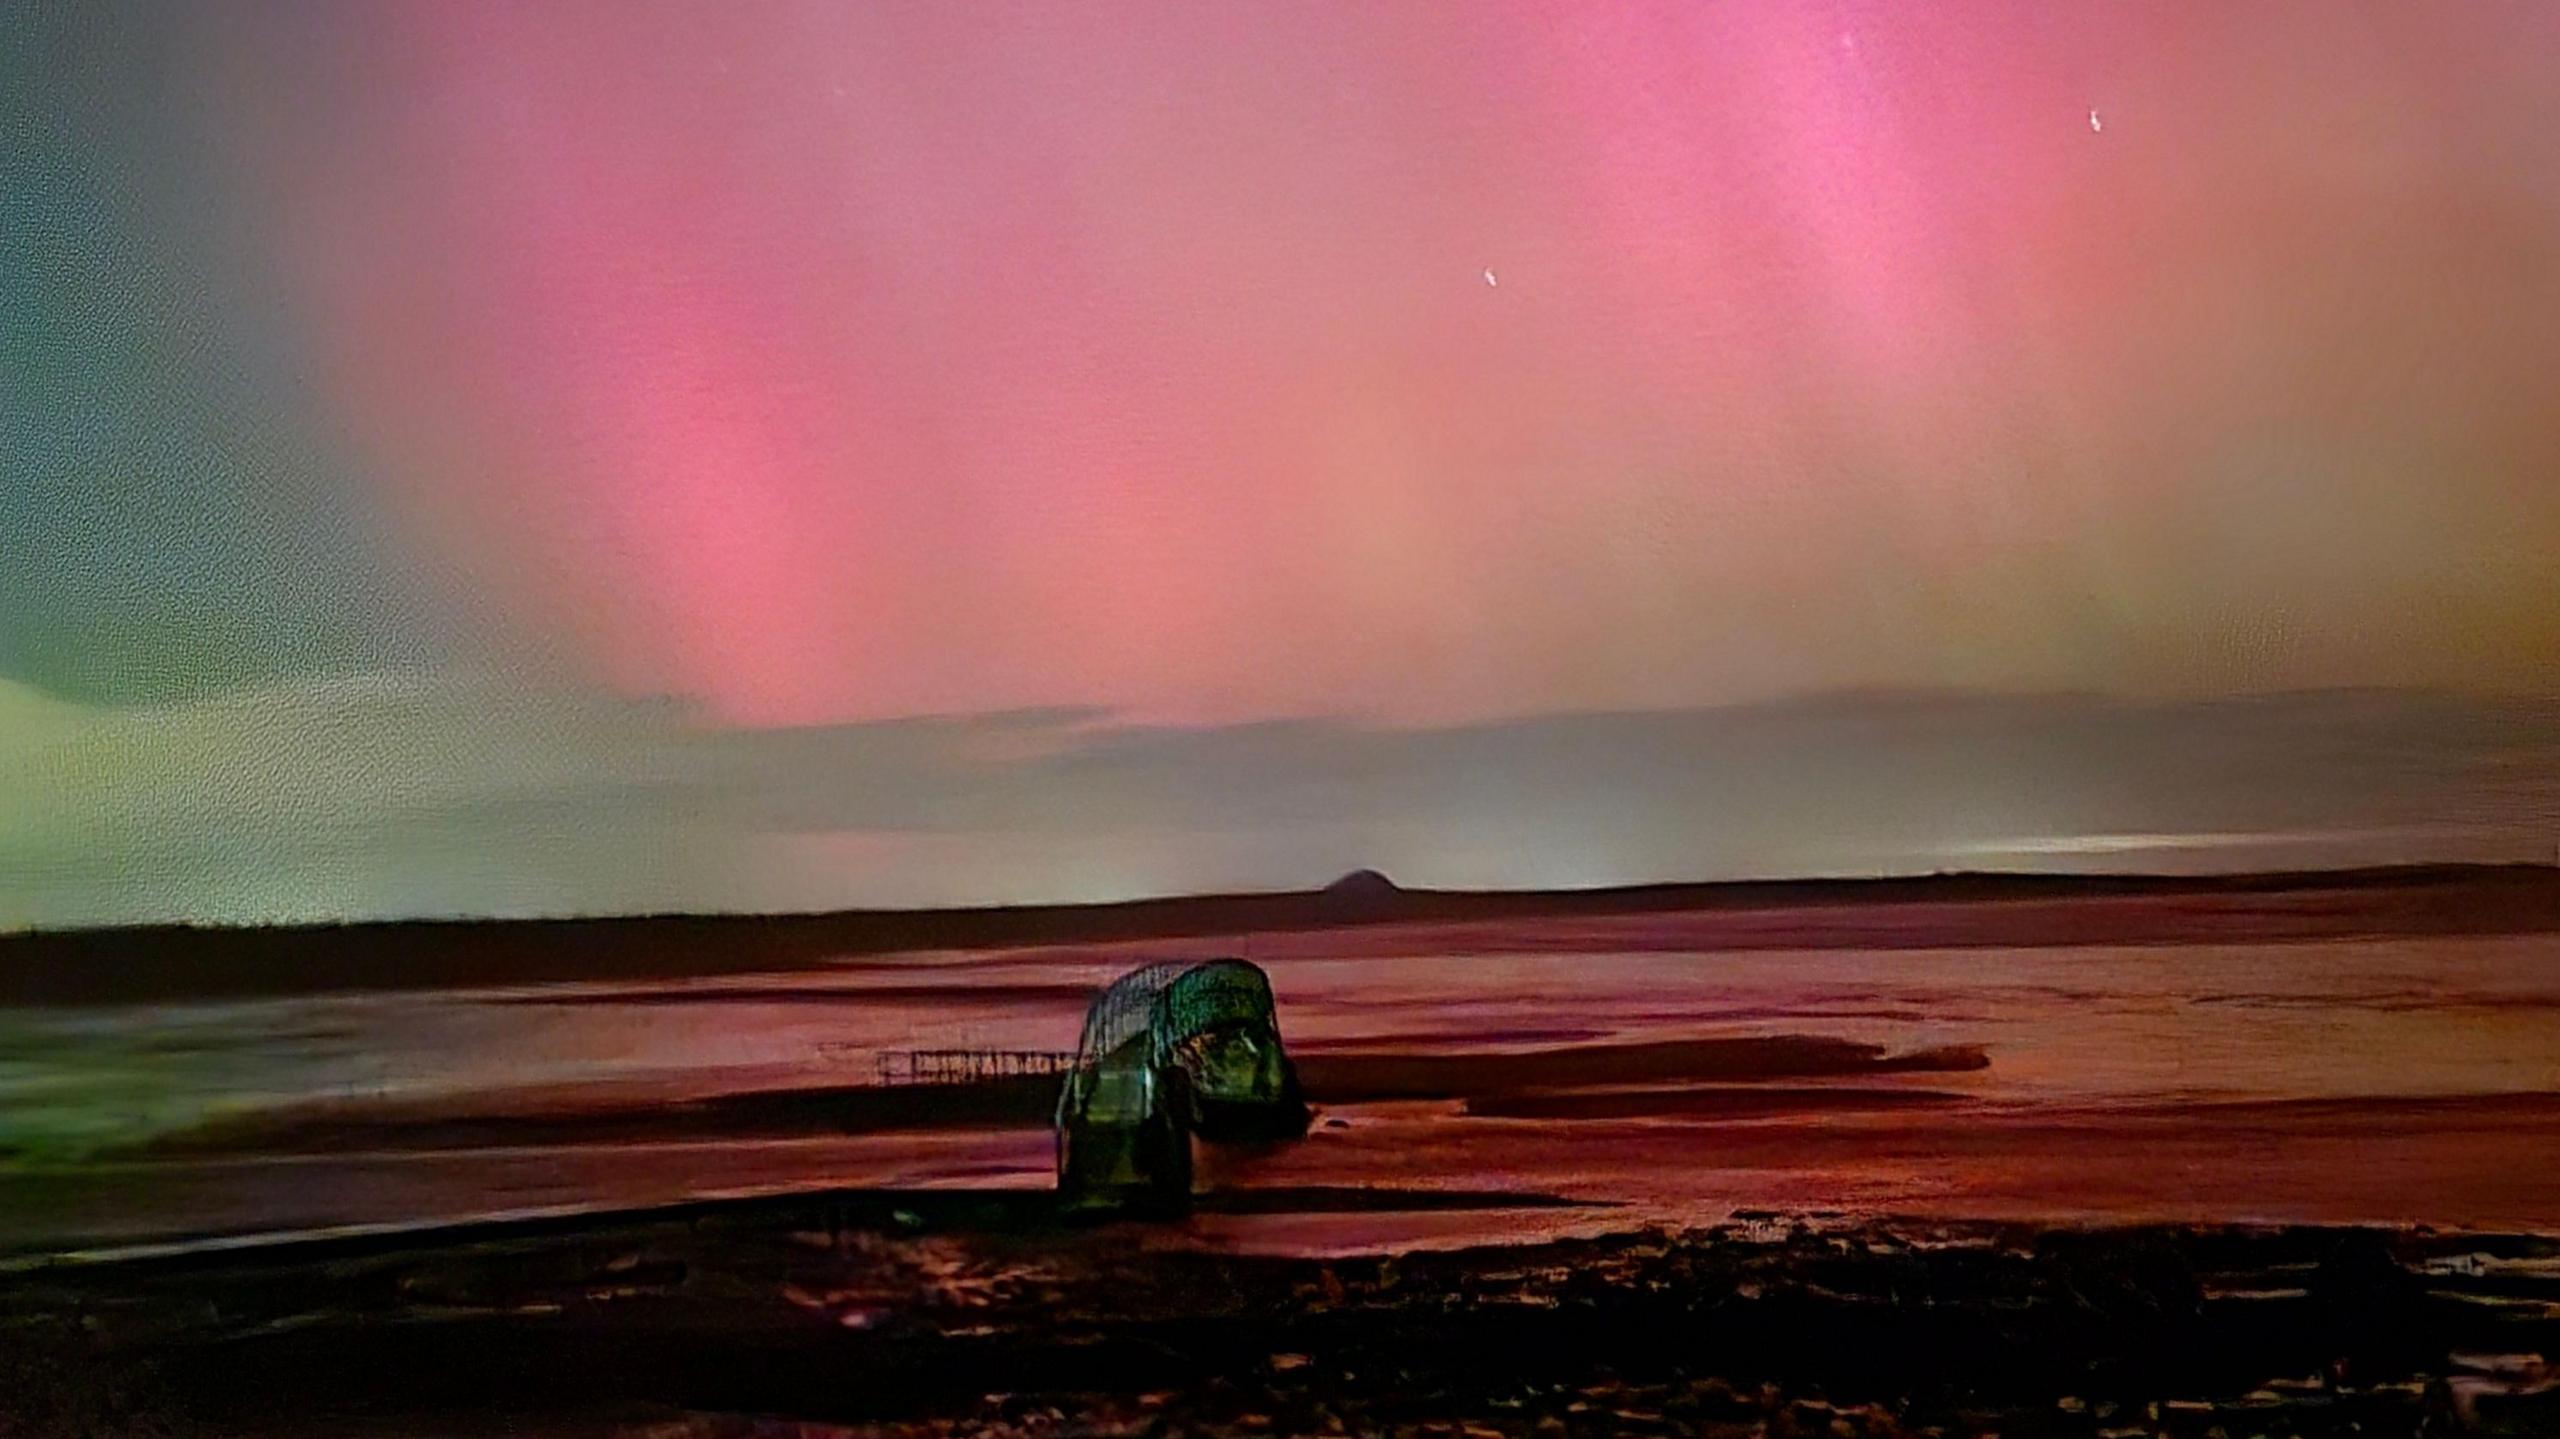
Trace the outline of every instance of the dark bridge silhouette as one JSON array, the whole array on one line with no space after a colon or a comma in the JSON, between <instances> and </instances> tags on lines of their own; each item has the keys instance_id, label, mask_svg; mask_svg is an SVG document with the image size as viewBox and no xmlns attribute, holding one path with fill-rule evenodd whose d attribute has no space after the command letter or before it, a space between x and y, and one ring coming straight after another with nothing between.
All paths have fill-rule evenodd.
<instances>
[{"instance_id":1,"label":"dark bridge silhouette","mask_svg":"<svg viewBox=\"0 0 2560 1439\"><path fill-rule=\"evenodd\" d=\"M990 1048L937 1048L879 1052L874 1057L876 1083L881 1086L960 1086L1011 1078L1066 1074L1074 1065L1078 1055L1071 1051L1040 1051Z\"/></svg>"},{"instance_id":2,"label":"dark bridge silhouette","mask_svg":"<svg viewBox=\"0 0 2560 1439\"><path fill-rule=\"evenodd\" d=\"M1151 965L1128 973L1098 994L1089 1006L1075 1060L1061 1089L1056 1118L1058 1185L1072 1203L1131 1203L1178 1207L1190 1197L1192 1138L1224 1142L1293 1138L1304 1133L1310 1118L1293 1064L1281 1043L1269 980L1259 968L1237 958Z\"/></svg>"}]
</instances>

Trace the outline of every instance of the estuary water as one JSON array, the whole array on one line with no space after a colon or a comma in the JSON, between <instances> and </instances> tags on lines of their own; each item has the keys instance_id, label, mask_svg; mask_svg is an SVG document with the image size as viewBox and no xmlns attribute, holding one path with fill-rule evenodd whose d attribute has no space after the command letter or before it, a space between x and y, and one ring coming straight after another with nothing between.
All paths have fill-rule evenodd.
<instances>
[{"instance_id":1,"label":"estuary water","mask_svg":"<svg viewBox=\"0 0 2560 1439\"><path fill-rule=\"evenodd\" d=\"M918 1047L1071 1048L1086 994L1129 966L1175 955L1247 954L1271 973L1287 1042L1312 1067L1335 1057L1503 1056L1659 1042L1800 1036L1873 1045L1884 1057L1935 1054L1913 1068L1744 1068L1707 1079L1327 1101L1304 1142L1202 1157L1210 1187L1381 1191L1375 1212L1201 1214L1180 1231L1186 1241L1309 1251L1715 1219L1760 1207L2043 1219L2306 1220L2560 1229L2560 943L2552 934L2032 948L1716 950L1674 918L1635 917L868 958L809 972L647 985L593 984L0 1013L0 1249L39 1253L657 1203L691 1196L833 1186L1041 1186L1050 1182L1051 1140L1036 1124L844 1133L818 1118L723 1132L698 1121L702 1101L792 1097L876 1080L880 1055ZM1562 1195L1604 1209L1396 1212L1390 1195L1415 1188ZM421 1125L421 1118L510 1116L514 1128Z\"/></svg>"}]
</instances>

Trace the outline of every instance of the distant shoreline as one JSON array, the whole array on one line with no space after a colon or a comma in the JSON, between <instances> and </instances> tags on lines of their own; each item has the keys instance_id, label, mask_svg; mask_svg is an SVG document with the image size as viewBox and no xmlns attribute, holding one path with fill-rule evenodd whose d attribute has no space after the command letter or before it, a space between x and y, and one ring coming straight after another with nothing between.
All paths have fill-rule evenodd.
<instances>
[{"instance_id":1,"label":"distant shoreline","mask_svg":"<svg viewBox=\"0 0 2560 1439\"><path fill-rule=\"evenodd\" d=\"M1962 872L1910 877L1731 881L1543 891L1406 890L1364 873L1317 891L1190 896L1103 903L770 915L682 914L579 918L397 921L283 927L143 926L0 934L0 1006L51 1006L687 977L804 970L839 960L919 951L1155 941L1355 928L1696 916L1700 948L1981 947L2560 931L2560 868L2546 865L2421 864L2370 868L2191 876Z\"/></svg>"}]
</instances>

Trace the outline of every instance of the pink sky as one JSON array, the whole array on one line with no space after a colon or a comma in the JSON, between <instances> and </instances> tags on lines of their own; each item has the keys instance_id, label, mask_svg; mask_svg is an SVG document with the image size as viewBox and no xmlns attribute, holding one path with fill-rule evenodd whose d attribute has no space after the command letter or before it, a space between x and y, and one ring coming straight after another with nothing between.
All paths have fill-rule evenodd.
<instances>
[{"instance_id":1,"label":"pink sky","mask_svg":"<svg viewBox=\"0 0 2560 1439\"><path fill-rule=\"evenodd\" d=\"M1070 702L1195 723L1317 712L1409 720L1740 701L1806 688L1924 684L2208 694L2328 683L2547 688L2560 677L2560 99L2560 10L2548 6L1685 4L1670 5L479 5L433 2L238 14L197 42L223 170L266 237L352 483L373 492L397 550L504 648L551 656L618 690L695 697L723 720L761 726Z\"/></svg>"}]
</instances>

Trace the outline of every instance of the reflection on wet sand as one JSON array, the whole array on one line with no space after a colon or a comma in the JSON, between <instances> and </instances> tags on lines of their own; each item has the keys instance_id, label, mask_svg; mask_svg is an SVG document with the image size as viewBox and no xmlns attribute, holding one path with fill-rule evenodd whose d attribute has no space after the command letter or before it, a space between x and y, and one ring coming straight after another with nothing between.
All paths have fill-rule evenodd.
<instances>
[{"instance_id":1,"label":"reflection on wet sand","mask_svg":"<svg viewBox=\"0 0 2560 1439\"><path fill-rule=\"evenodd\" d=\"M1322 1116L1304 1143L1202 1166L1203 1181L1232 1187L1489 1186L1613 1202L1667 1222L1707 1222L1738 1207L1825 1205L2016 1217L2410 1219L2560 1228L2560 1198L2529 1176L2560 1170L2546 1095L2560 1093L2560 970L2545 932L2306 940L2286 930L2316 898L2244 893L2219 900L2092 899L2065 924L2047 900L2008 901L1967 917L1929 905L1797 917L1813 941L1895 921L1911 926L1894 949L1757 947L1786 917L1765 913L1586 916L942 954L743 979L308 998L151 1009L0 1012L1 1035L43 1086L0 1084L0 1135L59 1124L80 1143L0 1166L0 1249L613 1207L716 1193L859 1185L1047 1184L1052 1080L902 1089L874 1086L874 1055L923 1043L1050 1050L1072 1035L1085 993L1135 961L1249 951L1273 979L1284 1034ZM1218 1243L1326 1251L1362 1243L1518 1239L1521 1217L1485 1214L1390 1231L1336 1217L1203 1219ZM2050 945L2168 905L2209 933L2260 931L2252 942ZM2048 942L2036 948L1980 947L2003 928ZM1970 947L1911 947L1932 932Z\"/></svg>"},{"instance_id":2,"label":"reflection on wet sand","mask_svg":"<svg viewBox=\"0 0 2560 1439\"><path fill-rule=\"evenodd\" d=\"M262 1113L197 1129L150 1146L153 1154L290 1153L372 1148L452 1149L708 1138L803 1137L897 1131L1046 1127L1053 1114L1058 1080L1033 1074L947 1084L837 1086L753 1091L671 1103L559 1095L557 1107L512 1107L474 1113L447 1100L431 1106L321 1105ZM1516 1052L1328 1053L1309 1057L1300 1067L1311 1101L1338 1106L1397 1100L1480 1101L1531 1090L1644 1083L1725 1082L1983 1069L1989 1062L1978 1049L1956 1048L1893 1056L1876 1045L1801 1035L1557 1047Z\"/></svg>"}]
</instances>

